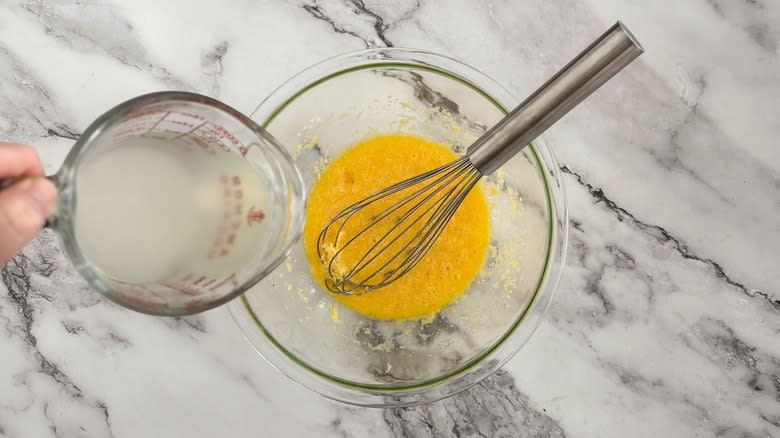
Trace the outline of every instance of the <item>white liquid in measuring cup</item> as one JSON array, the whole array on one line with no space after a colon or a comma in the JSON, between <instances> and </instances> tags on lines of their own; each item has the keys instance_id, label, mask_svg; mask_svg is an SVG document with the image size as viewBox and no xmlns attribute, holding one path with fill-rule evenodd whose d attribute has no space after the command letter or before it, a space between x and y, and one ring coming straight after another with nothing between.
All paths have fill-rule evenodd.
<instances>
[{"instance_id":1,"label":"white liquid in measuring cup","mask_svg":"<svg viewBox=\"0 0 780 438\"><path fill-rule=\"evenodd\" d=\"M133 283L185 282L199 276L225 278L245 266L250 259L263 249L261 243L267 224L263 222L268 200L263 182L252 167L238 154L219 150L209 153L197 148L175 144L162 140L134 137L122 141L102 152L86 158L79 167L76 182L76 199L75 230L79 246L87 261L108 277L122 282Z\"/></svg>"}]
</instances>

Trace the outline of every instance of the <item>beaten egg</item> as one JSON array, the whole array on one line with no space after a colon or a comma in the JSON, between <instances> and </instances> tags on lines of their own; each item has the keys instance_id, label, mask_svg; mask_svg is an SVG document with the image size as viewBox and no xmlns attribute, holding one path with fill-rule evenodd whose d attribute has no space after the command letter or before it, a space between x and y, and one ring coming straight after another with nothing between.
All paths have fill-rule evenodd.
<instances>
[{"instance_id":1,"label":"beaten egg","mask_svg":"<svg viewBox=\"0 0 780 438\"><path fill-rule=\"evenodd\" d=\"M479 183L470 191L425 256L405 275L386 286L372 290L358 297L331 293L339 302L356 312L379 319L408 319L432 314L453 300L465 290L478 273L484 260L489 238L489 223L487 203ZM319 234L332 218L344 208L385 187L458 159L447 146L414 136L404 135L386 135L369 139L354 145L330 163L311 190L307 207L303 237L304 245L314 278L324 287L328 274L329 256L321 258L317 250ZM322 252L331 256L341 243L347 241L372 221L377 214L412 191L406 191L394 195L370 206L347 222L336 240L335 247L321 248ZM373 244L387 231L388 227L374 226L345 248L334 262L335 271L348 271ZM380 266L386 258L378 258L373 265ZM387 251L381 257L389 257L393 251ZM414 232L420 227L414 226L407 232ZM396 218L388 218L389 225Z\"/></svg>"}]
</instances>

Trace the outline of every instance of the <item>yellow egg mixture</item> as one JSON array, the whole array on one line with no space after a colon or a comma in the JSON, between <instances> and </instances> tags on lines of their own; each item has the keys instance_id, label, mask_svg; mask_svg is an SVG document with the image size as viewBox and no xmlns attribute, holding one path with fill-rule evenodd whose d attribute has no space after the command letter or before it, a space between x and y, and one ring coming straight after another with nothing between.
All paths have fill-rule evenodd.
<instances>
[{"instance_id":1,"label":"yellow egg mixture","mask_svg":"<svg viewBox=\"0 0 780 438\"><path fill-rule=\"evenodd\" d=\"M425 257L407 274L387 286L373 290L361 296L332 295L344 305L362 314L381 319L407 319L431 314L453 300L468 286L482 266L489 239L489 225L487 203L479 185L476 185L465 199ZM343 208L387 186L445 164L457 158L446 146L416 137L403 135L392 135L373 138L355 145L333 161L324 171L311 191L306 213L303 239L305 248L315 278L324 288L328 260L321 260L317 252L317 239L322 228ZM346 241L371 220L372 216L410 192L399 193L360 212L361 218L348 221L338 239L339 243ZM363 238L346 247L341 256L349 267L387 230L377 227L371 229Z\"/></svg>"}]
</instances>

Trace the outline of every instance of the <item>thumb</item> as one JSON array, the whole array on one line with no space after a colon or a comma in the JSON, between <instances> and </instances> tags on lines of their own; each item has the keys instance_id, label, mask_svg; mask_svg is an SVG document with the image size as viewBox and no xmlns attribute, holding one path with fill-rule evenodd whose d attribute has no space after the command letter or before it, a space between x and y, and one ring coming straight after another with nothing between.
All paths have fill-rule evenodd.
<instances>
[{"instance_id":1,"label":"thumb","mask_svg":"<svg viewBox=\"0 0 780 438\"><path fill-rule=\"evenodd\" d=\"M56 188L51 182L44 178L27 178L13 184L4 190L0 191L0 264L3 264L27 244L38 233L54 203L56 196Z\"/></svg>"}]
</instances>

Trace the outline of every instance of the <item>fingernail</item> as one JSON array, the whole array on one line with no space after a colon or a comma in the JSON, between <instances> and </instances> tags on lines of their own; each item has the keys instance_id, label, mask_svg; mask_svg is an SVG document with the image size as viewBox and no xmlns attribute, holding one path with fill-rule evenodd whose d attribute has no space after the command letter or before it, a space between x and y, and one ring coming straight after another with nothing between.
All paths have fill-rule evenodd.
<instances>
[{"instance_id":1,"label":"fingernail","mask_svg":"<svg viewBox=\"0 0 780 438\"><path fill-rule=\"evenodd\" d=\"M24 195L27 202L45 218L49 213L53 207L56 200L57 190L53 183L47 179L43 178L30 178L18 183L18 190Z\"/></svg>"}]
</instances>

